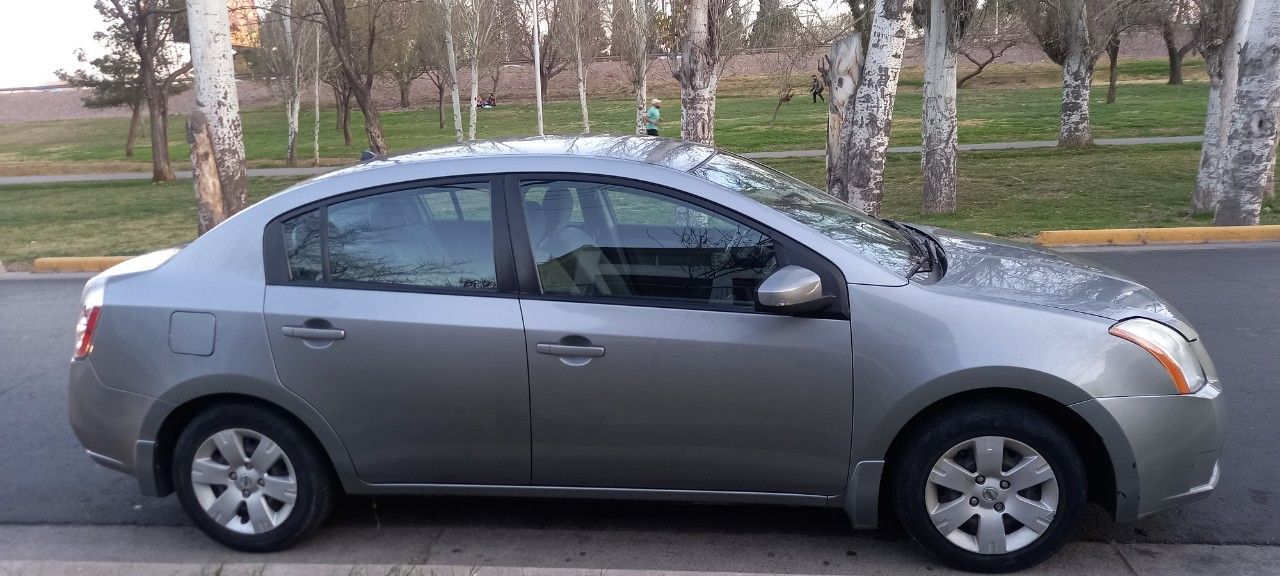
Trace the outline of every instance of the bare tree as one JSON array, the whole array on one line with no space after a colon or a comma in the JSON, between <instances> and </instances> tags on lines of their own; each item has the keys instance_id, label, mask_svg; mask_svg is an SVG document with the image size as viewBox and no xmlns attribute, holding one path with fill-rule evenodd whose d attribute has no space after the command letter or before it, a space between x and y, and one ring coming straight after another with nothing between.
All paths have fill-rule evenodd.
<instances>
[{"instance_id":1,"label":"bare tree","mask_svg":"<svg viewBox=\"0 0 1280 576\"><path fill-rule=\"evenodd\" d=\"M920 0L915 11L925 28L925 73L923 91L921 168L923 175L922 213L953 213L956 207L956 174L958 127L956 111L957 63L956 54L976 7L976 0Z\"/></svg>"},{"instance_id":2,"label":"bare tree","mask_svg":"<svg viewBox=\"0 0 1280 576\"><path fill-rule=\"evenodd\" d=\"M1063 84L1059 146L1080 147L1092 145L1093 141L1089 112L1089 96L1091 91L1094 66L1099 56L1103 53L1120 16L1135 0L1022 0L1019 4L1024 22L1047 56L1063 68Z\"/></svg>"},{"instance_id":3,"label":"bare tree","mask_svg":"<svg viewBox=\"0 0 1280 576\"><path fill-rule=\"evenodd\" d=\"M481 68L499 68L503 50L496 43L503 28L505 15L497 0L470 0L467 5L465 37L466 51L469 56L470 82L470 96L468 126L468 139L475 140L477 127L477 106L480 95L479 81Z\"/></svg>"},{"instance_id":4,"label":"bare tree","mask_svg":"<svg viewBox=\"0 0 1280 576\"><path fill-rule=\"evenodd\" d=\"M343 78L343 85L349 89L364 117L364 125L370 148L376 154L386 154L388 150L380 121L380 116L372 97L372 90L378 71L375 61L376 43L381 34L379 12L382 5L393 0L371 0L358 6L358 13L353 13L349 8L347 0L317 0L323 23ZM357 23L362 24L362 34L356 35L352 25Z\"/></svg>"},{"instance_id":5,"label":"bare tree","mask_svg":"<svg viewBox=\"0 0 1280 576\"><path fill-rule=\"evenodd\" d=\"M682 140L714 145L714 126L716 95L719 78L733 54L744 43L746 28L745 15L737 0L691 0L685 8L683 26L672 27L683 31L677 56L669 59L672 74L679 84L681 92L681 136Z\"/></svg>"},{"instance_id":6,"label":"bare tree","mask_svg":"<svg viewBox=\"0 0 1280 576\"><path fill-rule=\"evenodd\" d=\"M602 50L605 38L602 27L602 8L598 0L559 0L565 5L559 14L564 19L563 28L569 44L565 51L573 54L583 129L583 133L590 133L590 125L587 95L586 73L591 61Z\"/></svg>"},{"instance_id":7,"label":"bare tree","mask_svg":"<svg viewBox=\"0 0 1280 576\"><path fill-rule=\"evenodd\" d=\"M223 209L221 217L229 217L247 206L247 186L244 148L231 42L229 16L226 2L219 0L186 0L186 10L189 28L196 100L196 113L192 117L197 122L207 119L205 129L216 174L216 180ZM201 172L208 169L208 162L198 162L194 146L192 156L197 198L205 196L199 188L210 180L207 175L202 178ZM201 233L207 231L206 224L215 225L220 222L217 211L208 214L201 212Z\"/></svg>"},{"instance_id":8,"label":"bare tree","mask_svg":"<svg viewBox=\"0 0 1280 576\"><path fill-rule=\"evenodd\" d=\"M260 21L260 48L251 52L251 66L268 78L271 91L284 106L287 126L286 147L286 161L289 166L296 166L301 98L301 85L304 79L304 60L309 47L304 37L308 28L294 16L294 0L278 0Z\"/></svg>"},{"instance_id":9,"label":"bare tree","mask_svg":"<svg viewBox=\"0 0 1280 576\"><path fill-rule=\"evenodd\" d=\"M878 215L883 201L884 166L891 125L891 118L902 61L912 4L912 0L876 0L870 40L855 97L847 103L841 130L841 148L839 165L829 193L871 215Z\"/></svg>"},{"instance_id":10,"label":"bare tree","mask_svg":"<svg viewBox=\"0 0 1280 576\"><path fill-rule=\"evenodd\" d=\"M424 44L431 41L428 35L437 31L427 21L427 3L403 2L389 6L390 20L384 28L383 41L378 46L380 66L384 74L397 85L400 108L411 108L411 91L413 83L424 75L429 64L424 52Z\"/></svg>"},{"instance_id":11,"label":"bare tree","mask_svg":"<svg viewBox=\"0 0 1280 576\"><path fill-rule=\"evenodd\" d=\"M535 73L538 77L540 97L546 98L550 80L566 70L570 63L570 59L564 51L565 43L558 40L564 32L564 19L561 14L562 7L560 1L546 0L529 0L531 9L517 11L517 17L523 39L521 46L524 57L536 61ZM535 39L533 32L536 28L540 32Z\"/></svg>"},{"instance_id":12,"label":"bare tree","mask_svg":"<svg viewBox=\"0 0 1280 576\"><path fill-rule=\"evenodd\" d=\"M1280 111L1280 53L1280 2L1259 0L1252 5L1247 35L1240 45L1239 58L1239 75L1225 153L1227 184L1217 202L1214 222L1218 225L1258 225L1262 201L1274 171L1277 142L1277 115Z\"/></svg>"},{"instance_id":13,"label":"bare tree","mask_svg":"<svg viewBox=\"0 0 1280 576\"><path fill-rule=\"evenodd\" d=\"M445 81L450 89L456 141L460 142L464 140L460 102L459 89L456 74L456 58L453 37L454 22L452 16L452 5L454 0L440 0L443 7L443 27L446 56L446 64L444 69Z\"/></svg>"},{"instance_id":14,"label":"bare tree","mask_svg":"<svg viewBox=\"0 0 1280 576\"><path fill-rule=\"evenodd\" d=\"M647 97L647 79L653 28L653 14L648 0L613 0L614 16L611 26L611 37L614 49L622 62L626 64L624 69L635 97L636 112L635 121L635 133L639 135L645 134L645 116Z\"/></svg>"},{"instance_id":15,"label":"bare tree","mask_svg":"<svg viewBox=\"0 0 1280 576\"><path fill-rule=\"evenodd\" d=\"M163 74L163 66L174 59L170 54L172 35L172 15L182 10L172 8L161 0L98 0L95 6L105 17L116 20L121 28L121 34L127 37L138 58L138 69L147 104L150 126L151 151L153 168L152 180L157 182L175 179L169 156L167 123L168 97L171 91L170 85L191 69L189 63Z\"/></svg>"},{"instance_id":16,"label":"bare tree","mask_svg":"<svg viewBox=\"0 0 1280 576\"><path fill-rule=\"evenodd\" d=\"M1218 198L1222 196L1227 176L1225 172L1226 164L1224 160L1230 121L1234 107L1239 65L1239 49L1248 26L1254 0L1201 0L1199 5L1199 50L1205 57L1210 86L1203 141L1196 185L1192 201L1192 211L1199 213L1212 212L1215 208Z\"/></svg>"},{"instance_id":17,"label":"bare tree","mask_svg":"<svg viewBox=\"0 0 1280 576\"><path fill-rule=\"evenodd\" d=\"M1170 69L1168 85L1183 85L1183 63L1185 58L1198 44L1199 27L1197 25L1198 7L1195 0L1159 0L1154 6L1169 62Z\"/></svg>"}]
</instances>

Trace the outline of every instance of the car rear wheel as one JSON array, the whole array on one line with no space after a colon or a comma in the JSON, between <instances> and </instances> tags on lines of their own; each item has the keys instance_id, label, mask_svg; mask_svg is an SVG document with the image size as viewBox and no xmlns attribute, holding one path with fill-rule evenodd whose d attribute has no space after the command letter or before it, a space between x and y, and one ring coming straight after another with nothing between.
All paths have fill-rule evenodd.
<instances>
[{"instance_id":1,"label":"car rear wheel","mask_svg":"<svg viewBox=\"0 0 1280 576\"><path fill-rule=\"evenodd\" d=\"M230 404L217 406L198 415L187 425L176 443L173 464L174 483L182 506L198 527L216 541L238 550L260 552L279 550L292 545L315 529L329 513L334 499L333 483L323 453L305 433L278 415L255 405Z\"/></svg>"},{"instance_id":2,"label":"car rear wheel","mask_svg":"<svg viewBox=\"0 0 1280 576\"><path fill-rule=\"evenodd\" d=\"M1061 426L1025 407L1009 404L972 404L950 411L919 428L920 436L904 452L895 467L892 500L904 528L918 542L953 567L971 571L1000 572L1020 570L1038 564L1058 550L1074 532L1087 502L1085 469L1078 452Z\"/></svg>"}]
</instances>

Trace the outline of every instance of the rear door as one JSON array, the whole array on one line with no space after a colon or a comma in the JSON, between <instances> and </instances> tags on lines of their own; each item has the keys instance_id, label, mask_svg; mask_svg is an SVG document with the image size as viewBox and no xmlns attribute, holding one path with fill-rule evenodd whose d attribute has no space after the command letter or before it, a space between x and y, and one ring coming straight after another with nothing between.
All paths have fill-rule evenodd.
<instances>
[{"instance_id":1,"label":"rear door","mask_svg":"<svg viewBox=\"0 0 1280 576\"><path fill-rule=\"evenodd\" d=\"M429 182L359 193L285 215L268 230L269 279L265 299L266 325L280 380L317 409L341 436L362 479L371 483L451 483L526 484L530 477L527 370L522 320L514 286L502 198L488 177Z\"/></svg>"},{"instance_id":2,"label":"rear door","mask_svg":"<svg viewBox=\"0 0 1280 576\"><path fill-rule=\"evenodd\" d=\"M823 317L796 317L759 313L753 307L757 284L779 267L793 262L820 270L829 291L837 294L845 288L835 268L805 249L753 223L719 212L694 198L640 183L570 175L524 177L511 193L513 236L516 240L529 359L534 485L767 492L835 495L846 485L852 425L852 361L849 320L842 307Z\"/></svg>"}]
</instances>

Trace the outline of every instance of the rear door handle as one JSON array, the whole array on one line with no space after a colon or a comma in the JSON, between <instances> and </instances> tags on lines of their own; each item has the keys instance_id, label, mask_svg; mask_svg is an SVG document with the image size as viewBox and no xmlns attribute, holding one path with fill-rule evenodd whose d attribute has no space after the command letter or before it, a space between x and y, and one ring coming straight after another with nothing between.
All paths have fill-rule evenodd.
<instances>
[{"instance_id":1,"label":"rear door handle","mask_svg":"<svg viewBox=\"0 0 1280 576\"><path fill-rule=\"evenodd\" d=\"M605 355L605 348L598 346L580 346L549 343L538 343L535 348L538 353L559 356L582 357L601 357Z\"/></svg>"},{"instance_id":2,"label":"rear door handle","mask_svg":"<svg viewBox=\"0 0 1280 576\"><path fill-rule=\"evenodd\" d=\"M284 336L304 339L321 340L340 340L345 338L345 331L340 329L326 328L314 328L303 326L283 326L281 331Z\"/></svg>"}]
</instances>

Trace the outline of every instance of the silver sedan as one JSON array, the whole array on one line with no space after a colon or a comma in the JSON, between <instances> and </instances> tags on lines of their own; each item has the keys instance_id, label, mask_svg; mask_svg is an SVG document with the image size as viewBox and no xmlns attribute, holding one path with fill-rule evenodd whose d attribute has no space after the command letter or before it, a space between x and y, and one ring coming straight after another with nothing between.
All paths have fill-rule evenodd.
<instances>
[{"instance_id":1,"label":"silver sedan","mask_svg":"<svg viewBox=\"0 0 1280 576\"><path fill-rule=\"evenodd\" d=\"M985 571L1015 570L1041 562L1072 536L1090 499L1124 522L1206 496L1217 484L1224 412L1217 375L1196 332L1179 313L1144 286L1095 265L1037 247L869 217L788 176L712 148L650 137L581 137L478 143L373 160L298 185L248 208L187 246L137 257L88 282L70 376L70 421L91 459L134 476L146 495L176 495L196 525L217 541L241 550L268 551L290 546L322 523L338 494L486 495L765 503L842 508L858 529L895 516L916 541L954 567Z\"/></svg>"}]
</instances>

